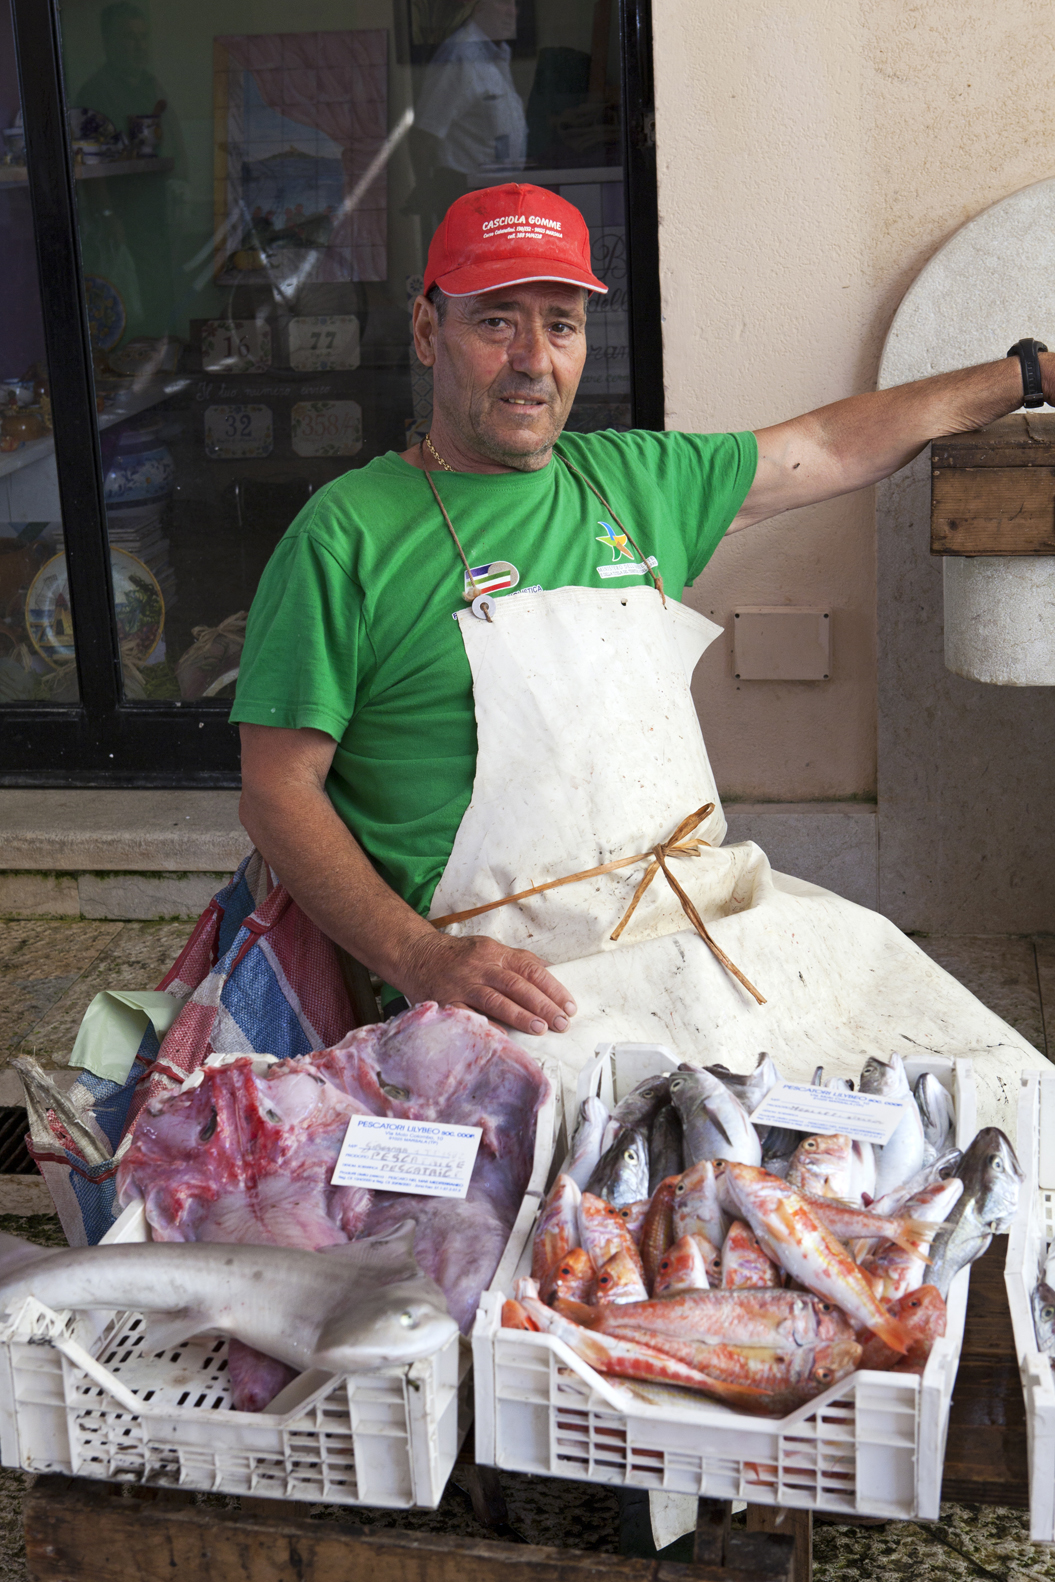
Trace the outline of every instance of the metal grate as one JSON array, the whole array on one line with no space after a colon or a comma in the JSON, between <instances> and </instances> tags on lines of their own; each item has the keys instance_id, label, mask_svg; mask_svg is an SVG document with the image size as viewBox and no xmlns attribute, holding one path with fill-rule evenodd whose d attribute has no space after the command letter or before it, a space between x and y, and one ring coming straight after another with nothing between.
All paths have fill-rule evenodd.
<instances>
[{"instance_id":1,"label":"metal grate","mask_svg":"<svg viewBox=\"0 0 1055 1582\"><path fill-rule=\"evenodd\" d=\"M0 1106L0 1175L34 1176L38 1174L37 1167L27 1152L25 1141L29 1127L26 1109L22 1106Z\"/></svg>"}]
</instances>

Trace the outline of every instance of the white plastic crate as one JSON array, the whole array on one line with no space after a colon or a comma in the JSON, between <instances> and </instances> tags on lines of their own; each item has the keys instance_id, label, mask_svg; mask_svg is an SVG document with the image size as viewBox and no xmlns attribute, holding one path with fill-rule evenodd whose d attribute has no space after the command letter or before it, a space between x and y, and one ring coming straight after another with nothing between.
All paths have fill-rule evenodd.
<instances>
[{"instance_id":1,"label":"white plastic crate","mask_svg":"<svg viewBox=\"0 0 1055 1582\"><path fill-rule=\"evenodd\" d=\"M1025 1175L1020 1210L1011 1228L1005 1270L1005 1280L1026 1410L1030 1492L1030 1537L1034 1542L1055 1543L1055 1382L1051 1360L1038 1349L1031 1300L1055 1233L1055 1074L1038 1071L1023 1073L1018 1117L1017 1154Z\"/></svg>"},{"instance_id":2,"label":"white plastic crate","mask_svg":"<svg viewBox=\"0 0 1055 1582\"><path fill-rule=\"evenodd\" d=\"M137 1483L337 1504L400 1508L437 1506L471 1419L470 1346L459 1335L426 1360L358 1375L302 1374L276 1398L277 1409L247 1414L230 1410L226 1338L202 1335L170 1349L160 1360L143 1348L144 1318L138 1313L101 1314L57 1312L30 1298L0 1331L0 1460L4 1466ZM555 1062L542 1060L552 1095L539 1113L531 1180L495 1279L508 1285L525 1251L546 1186L561 1109L560 1072ZM148 1232L141 1205L132 1205L109 1232L107 1242L147 1240Z\"/></svg>"},{"instance_id":3,"label":"white plastic crate","mask_svg":"<svg viewBox=\"0 0 1055 1582\"><path fill-rule=\"evenodd\" d=\"M903 1518L937 1518L950 1404L962 1341L970 1270L965 1268L951 1284L946 1335L935 1344L922 1377L861 1370L853 1374L799 1410L778 1421L735 1413L702 1399L653 1404L618 1380L600 1375L554 1336L501 1328L502 1303L511 1290L496 1280L482 1301L473 1332L476 1462L541 1475L828 1512ZM673 1052L661 1045L606 1044L580 1077L579 1098L596 1092L611 1105L649 1074L678 1065ZM965 1148L977 1130L972 1062L935 1056L905 1061L911 1082L930 1069L954 1097L957 1145ZM529 1272L529 1247L516 1273Z\"/></svg>"}]
</instances>

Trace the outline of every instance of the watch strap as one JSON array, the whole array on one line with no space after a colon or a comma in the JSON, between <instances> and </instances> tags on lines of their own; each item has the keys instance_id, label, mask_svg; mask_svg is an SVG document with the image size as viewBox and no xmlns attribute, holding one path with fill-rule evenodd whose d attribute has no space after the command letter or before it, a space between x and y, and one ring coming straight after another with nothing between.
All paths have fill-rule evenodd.
<instances>
[{"instance_id":1,"label":"watch strap","mask_svg":"<svg viewBox=\"0 0 1055 1582\"><path fill-rule=\"evenodd\" d=\"M1036 408L1044 405L1043 382L1039 360L1039 353L1049 350L1045 344L1033 338L1023 338L1014 344L1007 353L1008 357L1018 356L1020 364L1023 387L1023 405L1027 408Z\"/></svg>"}]
</instances>

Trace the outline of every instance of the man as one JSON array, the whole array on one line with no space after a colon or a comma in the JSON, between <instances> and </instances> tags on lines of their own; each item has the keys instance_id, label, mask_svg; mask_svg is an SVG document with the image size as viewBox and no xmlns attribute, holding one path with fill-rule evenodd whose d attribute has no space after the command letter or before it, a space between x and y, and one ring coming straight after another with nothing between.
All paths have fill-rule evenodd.
<instances>
[{"instance_id":1,"label":"man","mask_svg":"<svg viewBox=\"0 0 1055 1582\"><path fill-rule=\"evenodd\" d=\"M525 1034L566 1033L584 995L591 1010L577 1064L602 1026L614 1037L657 1037L696 1049L755 1051L788 1030L789 1008L801 994L800 1042L822 1036L810 1021L838 976L841 946L873 1008L852 1010L836 1047L889 1049L891 1015L916 1019L947 992L941 1025L970 1024L956 1051L999 1045L982 1009L884 921L823 892L771 874L757 847L710 848L692 857L696 901L772 1002L763 1009L723 974L659 877L617 943L611 932L643 872L640 864L505 905L506 896L652 849L694 805L718 801L695 722L670 633L697 658L706 639L681 631L685 621L708 625L676 603L725 533L871 484L905 465L933 437L980 426L1020 406L1024 379L1016 358L850 399L750 435L562 434L585 359L585 293L605 289L589 269L589 235L578 211L540 188L512 185L470 194L454 203L434 239L413 319L416 354L434 373L434 414L427 439L401 456L383 456L320 491L277 549L254 602L233 717L242 723L243 824L295 899L324 931L412 1003L429 999L471 1007ZM725 820L708 808L696 833L719 847ZM425 918L487 909L441 933ZM1039 359L1046 395L1055 394L1055 355ZM1017 1039L1015 1060L1038 1057Z\"/></svg>"}]
</instances>

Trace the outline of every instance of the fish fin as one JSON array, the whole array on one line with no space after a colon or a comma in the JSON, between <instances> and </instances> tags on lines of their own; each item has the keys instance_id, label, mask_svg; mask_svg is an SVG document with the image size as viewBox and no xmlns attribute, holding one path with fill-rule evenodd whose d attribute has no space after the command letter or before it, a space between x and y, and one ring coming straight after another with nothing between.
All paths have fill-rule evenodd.
<instances>
[{"instance_id":1,"label":"fish fin","mask_svg":"<svg viewBox=\"0 0 1055 1582\"><path fill-rule=\"evenodd\" d=\"M359 1238L353 1241L333 1243L316 1250L326 1255L339 1257L348 1262L365 1266L364 1273L369 1273L379 1286L397 1283L420 1276L422 1271L414 1256L416 1222L408 1217L386 1232L376 1236Z\"/></svg>"},{"instance_id":2,"label":"fish fin","mask_svg":"<svg viewBox=\"0 0 1055 1582\"><path fill-rule=\"evenodd\" d=\"M215 1325L215 1317L202 1310L185 1308L176 1310L160 1310L146 1314L142 1345L143 1352L151 1355L179 1344Z\"/></svg>"},{"instance_id":3,"label":"fish fin","mask_svg":"<svg viewBox=\"0 0 1055 1582\"><path fill-rule=\"evenodd\" d=\"M733 1147L733 1140L724 1127L720 1119L715 1115L708 1113L708 1120L721 1135L729 1146Z\"/></svg>"},{"instance_id":4,"label":"fish fin","mask_svg":"<svg viewBox=\"0 0 1055 1582\"><path fill-rule=\"evenodd\" d=\"M931 1259L926 1255L941 1225L910 1219L904 1219L899 1232L886 1238L906 1252L920 1259L930 1267Z\"/></svg>"}]
</instances>

